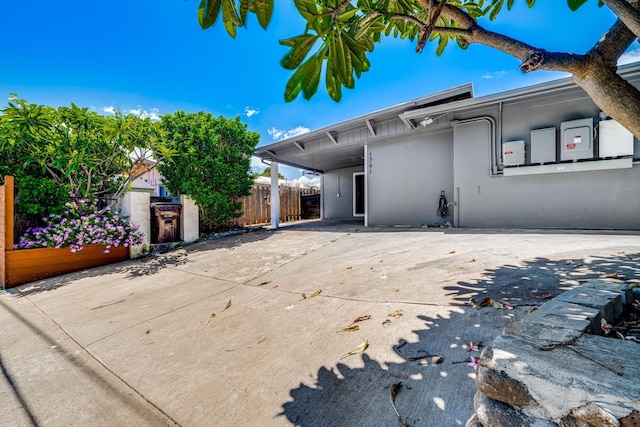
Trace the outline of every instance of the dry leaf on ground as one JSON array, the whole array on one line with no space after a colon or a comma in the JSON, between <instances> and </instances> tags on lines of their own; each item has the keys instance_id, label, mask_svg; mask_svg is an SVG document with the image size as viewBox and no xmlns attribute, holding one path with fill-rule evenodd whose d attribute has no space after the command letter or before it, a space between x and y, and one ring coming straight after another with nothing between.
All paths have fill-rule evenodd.
<instances>
[{"instance_id":1,"label":"dry leaf on ground","mask_svg":"<svg viewBox=\"0 0 640 427\"><path fill-rule=\"evenodd\" d=\"M352 323L353 324L363 321L369 320L371 319L371 315L364 315L356 318Z\"/></svg>"},{"instance_id":2,"label":"dry leaf on ground","mask_svg":"<svg viewBox=\"0 0 640 427\"><path fill-rule=\"evenodd\" d=\"M312 293L310 297L315 297L320 295L322 291L323 290L319 290L315 291L313 294Z\"/></svg>"},{"instance_id":3,"label":"dry leaf on ground","mask_svg":"<svg viewBox=\"0 0 640 427\"><path fill-rule=\"evenodd\" d=\"M337 333L344 332L351 332L356 331L360 329L358 325L353 325L349 326L340 330L336 331Z\"/></svg>"},{"instance_id":4,"label":"dry leaf on ground","mask_svg":"<svg viewBox=\"0 0 640 427\"><path fill-rule=\"evenodd\" d=\"M230 308L232 303L231 298L227 303L225 307L222 311L223 312Z\"/></svg>"},{"instance_id":5,"label":"dry leaf on ground","mask_svg":"<svg viewBox=\"0 0 640 427\"><path fill-rule=\"evenodd\" d=\"M363 352L367 349L369 345L368 340L364 341L364 342L354 349L348 352L341 355L339 359L343 359L349 356L358 354Z\"/></svg>"},{"instance_id":6,"label":"dry leaf on ground","mask_svg":"<svg viewBox=\"0 0 640 427\"><path fill-rule=\"evenodd\" d=\"M403 316L402 310L400 309L388 314L389 317L393 317L398 318Z\"/></svg>"}]
</instances>

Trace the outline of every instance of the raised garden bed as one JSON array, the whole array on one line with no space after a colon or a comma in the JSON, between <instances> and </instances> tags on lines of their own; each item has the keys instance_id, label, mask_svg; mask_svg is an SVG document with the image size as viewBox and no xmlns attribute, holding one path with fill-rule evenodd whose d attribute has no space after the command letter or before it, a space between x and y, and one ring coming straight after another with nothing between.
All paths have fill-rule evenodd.
<instances>
[{"instance_id":1,"label":"raised garden bed","mask_svg":"<svg viewBox=\"0 0 640 427\"><path fill-rule=\"evenodd\" d=\"M104 253L106 247L98 245L85 245L81 251L72 252L70 248L43 248L14 250L5 252L6 260L6 270L5 287L9 288L33 281L94 267L113 263L129 259L129 247L111 247L108 253Z\"/></svg>"}]
</instances>

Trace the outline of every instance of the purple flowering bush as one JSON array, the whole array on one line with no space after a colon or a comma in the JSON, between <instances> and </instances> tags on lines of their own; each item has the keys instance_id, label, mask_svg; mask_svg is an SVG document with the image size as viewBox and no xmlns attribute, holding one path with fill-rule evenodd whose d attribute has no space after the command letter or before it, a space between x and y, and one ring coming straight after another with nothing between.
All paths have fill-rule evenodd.
<instances>
[{"instance_id":1,"label":"purple flowering bush","mask_svg":"<svg viewBox=\"0 0 640 427\"><path fill-rule=\"evenodd\" d=\"M82 203L66 203L67 210L61 214L52 214L43 219L45 225L41 227L29 228L14 246L15 249L23 249L47 247L63 248L70 247L72 252L82 251L84 244L95 244L105 246L105 253L109 253L111 247L138 245L143 242L143 235L130 221L128 217L123 215L117 210L108 209L101 213L89 205Z\"/></svg>"}]
</instances>

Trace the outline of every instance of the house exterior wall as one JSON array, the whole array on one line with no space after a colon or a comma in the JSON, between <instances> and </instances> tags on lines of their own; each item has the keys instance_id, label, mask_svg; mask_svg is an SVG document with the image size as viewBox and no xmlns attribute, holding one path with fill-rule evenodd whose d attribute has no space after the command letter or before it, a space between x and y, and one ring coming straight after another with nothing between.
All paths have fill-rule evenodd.
<instances>
[{"instance_id":1,"label":"house exterior wall","mask_svg":"<svg viewBox=\"0 0 640 427\"><path fill-rule=\"evenodd\" d=\"M634 165L631 159L572 161L545 166L504 167L501 157L503 142L521 140L525 141L525 165L531 165L531 130L556 127L555 160L560 161L561 122L582 119L592 119L596 130L601 111L580 87L550 86L537 92L510 93L501 100L495 97L474 105L459 104L447 110L446 105L434 107L436 123L423 128L411 129L395 120L374 123L374 133L360 130L334 135L339 143L366 144L362 168L337 168L324 174L322 191L324 219L353 219L352 172L365 171L367 198L367 225L417 225L449 222L461 227L621 229L640 229L640 144L634 139ZM437 216L438 199L443 189L449 202L455 202L444 219ZM640 73L629 78L632 84L640 87ZM599 151L599 141L597 135L594 140L594 158ZM324 150L335 149L335 144L327 142Z\"/></svg>"},{"instance_id":2,"label":"house exterior wall","mask_svg":"<svg viewBox=\"0 0 640 427\"><path fill-rule=\"evenodd\" d=\"M353 173L364 171L364 165L358 167L339 169L325 173L322 177L322 190L321 194L323 206L323 219L334 220L339 220L356 219L353 214Z\"/></svg>"},{"instance_id":3,"label":"house exterior wall","mask_svg":"<svg viewBox=\"0 0 640 427\"><path fill-rule=\"evenodd\" d=\"M556 173L520 176L491 176L489 156L491 139L490 126L485 122L462 123L454 126L454 184L457 195L457 225L464 227L582 228L593 229L640 229L640 169L638 165L625 169ZM551 126L559 128L562 121L588 117L596 119L599 111L591 101L576 91L573 97L549 97L503 106L503 141L525 139L528 154L530 147L530 130ZM477 116L488 114L497 118L496 110L474 111Z\"/></svg>"},{"instance_id":4,"label":"house exterior wall","mask_svg":"<svg viewBox=\"0 0 640 427\"><path fill-rule=\"evenodd\" d=\"M437 214L438 204L441 191L445 191L446 196L451 200L453 195L453 131L449 128L432 134L419 134L388 142L375 143L368 146L366 175L368 191L368 225L421 225L441 222L452 218L441 219Z\"/></svg>"}]
</instances>

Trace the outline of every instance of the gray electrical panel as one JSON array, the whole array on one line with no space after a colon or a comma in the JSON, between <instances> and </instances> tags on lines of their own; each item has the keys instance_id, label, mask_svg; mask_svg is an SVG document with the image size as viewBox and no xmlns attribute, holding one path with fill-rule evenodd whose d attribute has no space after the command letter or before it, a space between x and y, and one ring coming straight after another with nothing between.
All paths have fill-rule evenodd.
<instances>
[{"instance_id":1,"label":"gray electrical panel","mask_svg":"<svg viewBox=\"0 0 640 427\"><path fill-rule=\"evenodd\" d=\"M548 128L531 130L531 164L540 164L556 162L556 127L552 127Z\"/></svg>"},{"instance_id":2,"label":"gray electrical panel","mask_svg":"<svg viewBox=\"0 0 640 427\"><path fill-rule=\"evenodd\" d=\"M593 118L589 118L563 122L561 124L561 146L560 155L562 161L569 160L590 159L594 157L593 140Z\"/></svg>"},{"instance_id":3,"label":"gray electrical panel","mask_svg":"<svg viewBox=\"0 0 640 427\"><path fill-rule=\"evenodd\" d=\"M512 166L523 165L525 162L525 140L519 140L517 141L511 141L503 143L503 164L506 166Z\"/></svg>"}]
</instances>

